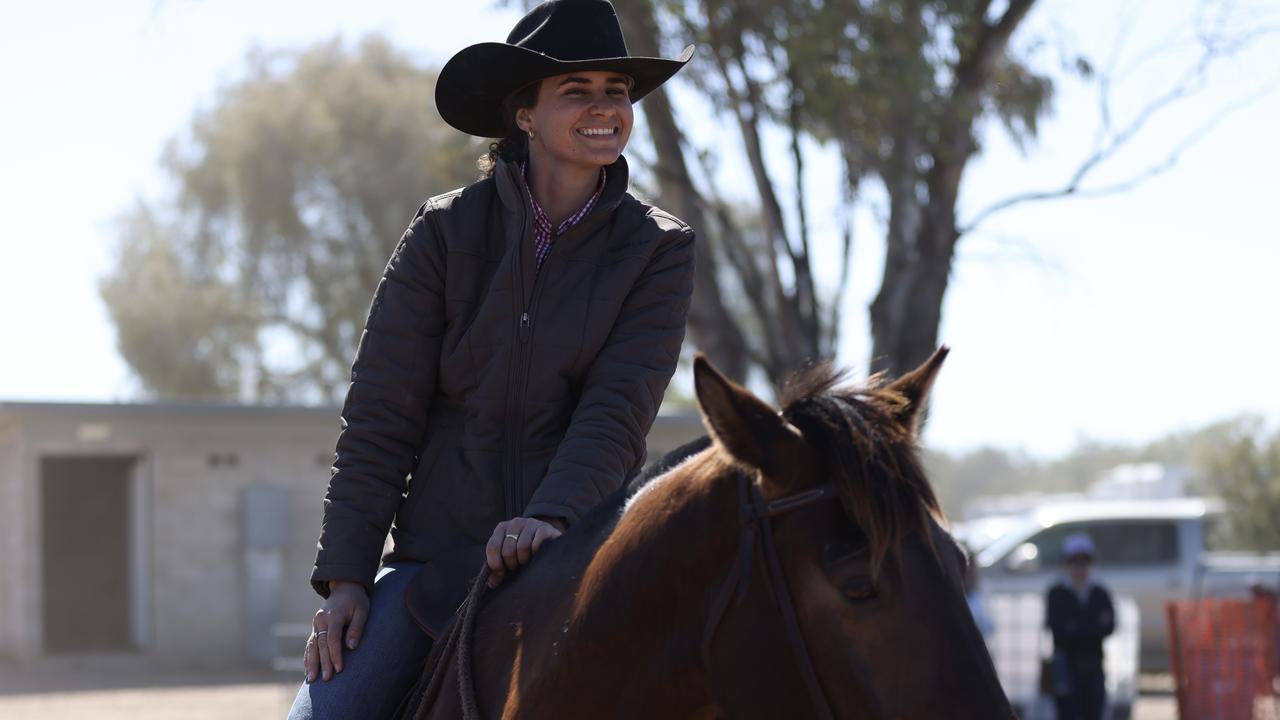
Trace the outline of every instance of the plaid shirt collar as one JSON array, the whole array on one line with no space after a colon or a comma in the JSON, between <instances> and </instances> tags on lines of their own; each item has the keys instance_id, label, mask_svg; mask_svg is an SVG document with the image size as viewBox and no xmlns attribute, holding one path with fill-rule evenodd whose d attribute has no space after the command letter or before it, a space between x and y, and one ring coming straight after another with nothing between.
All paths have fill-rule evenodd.
<instances>
[{"instance_id":1,"label":"plaid shirt collar","mask_svg":"<svg viewBox=\"0 0 1280 720\"><path fill-rule=\"evenodd\" d=\"M533 213L533 225L536 256L536 268L540 269L542 263L556 238L567 231L589 214L601 195L606 182L607 174L602 166L596 190L581 209L555 227L535 199L530 188L530 197ZM521 163L521 172L527 182L527 171L528 165L527 161Z\"/></svg>"}]
</instances>

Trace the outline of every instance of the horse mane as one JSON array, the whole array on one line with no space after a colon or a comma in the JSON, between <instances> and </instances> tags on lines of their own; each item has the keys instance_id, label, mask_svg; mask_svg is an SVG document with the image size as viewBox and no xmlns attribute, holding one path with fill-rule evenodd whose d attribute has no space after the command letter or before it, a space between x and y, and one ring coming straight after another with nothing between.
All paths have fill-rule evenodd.
<instances>
[{"instance_id":1,"label":"horse mane","mask_svg":"<svg viewBox=\"0 0 1280 720\"><path fill-rule=\"evenodd\" d=\"M794 374L783 387L783 416L803 433L806 439L820 454L839 488L843 505L867 539L873 576L878 573L886 556L911 531L918 530L932 548L931 520L942 520L941 508L920 462L914 416L908 398L890 387L880 373L859 384L845 384L847 374L824 362Z\"/></svg>"}]
</instances>

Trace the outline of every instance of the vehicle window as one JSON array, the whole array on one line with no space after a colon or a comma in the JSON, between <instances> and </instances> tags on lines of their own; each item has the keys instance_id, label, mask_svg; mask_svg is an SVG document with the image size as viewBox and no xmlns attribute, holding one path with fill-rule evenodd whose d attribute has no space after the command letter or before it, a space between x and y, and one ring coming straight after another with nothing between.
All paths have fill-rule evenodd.
<instances>
[{"instance_id":1,"label":"vehicle window","mask_svg":"<svg viewBox=\"0 0 1280 720\"><path fill-rule=\"evenodd\" d=\"M1131 566L1175 563L1178 555L1177 527L1175 523L1159 521L1122 521L1118 522L1068 523L1047 528L1030 539L1037 548L1037 553L1042 569L1059 568L1064 564L1061 549L1063 541L1068 535L1078 532L1086 532L1094 542L1097 552L1096 562L1100 566Z\"/></svg>"},{"instance_id":2,"label":"vehicle window","mask_svg":"<svg viewBox=\"0 0 1280 720\"><path fill-rule=\"evenodd\" d=\"M1097 564L1108 566L1123 566L1165 564L1176 562L1178 554L1176 524L1171 522L1149 522L1100 523L1091 528L1093 538L1098 550Z\"/></svg>"}]
</instances>

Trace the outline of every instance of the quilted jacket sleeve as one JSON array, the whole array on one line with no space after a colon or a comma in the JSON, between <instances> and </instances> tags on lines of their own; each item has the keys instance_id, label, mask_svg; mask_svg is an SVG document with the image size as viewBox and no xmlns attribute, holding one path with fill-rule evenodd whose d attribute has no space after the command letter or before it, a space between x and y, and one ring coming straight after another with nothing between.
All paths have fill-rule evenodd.
<instances>
[{"instance_id":1,"label":"quilted jacket sleeve","mask_svg":"<svg viewBox=\"0 0 1280 720\"><path fill-rule=\"evenodd\" d=\"M342 412L334 466L325 499L317 557L311 578L314 589L327 598L329 579L359 582L371 589L387 534L406 489L406 480L423 445L429 401L435 389L444 323L443 295L445 255L431 217L430 202L420 209L395 249L377 287L352 368L351 381Z\"/></svg>"},{"instance_id":2,"label":"quilted jacket sleeve","mask_svg":"<svg viewBox=\"0 0 1280 720\"><path fill-rule=\"evenodd\" d=\"M628 293L606 343L591 366L565 436L545 476L526 509L525 516L555 517L573 524L591 507L619 486L645 459L645 438L656 415L665 390L676 367L685 330L693 284L694 232L686 228L671 232L661 240L649 264Z\"/></svg>"}]
</instances>

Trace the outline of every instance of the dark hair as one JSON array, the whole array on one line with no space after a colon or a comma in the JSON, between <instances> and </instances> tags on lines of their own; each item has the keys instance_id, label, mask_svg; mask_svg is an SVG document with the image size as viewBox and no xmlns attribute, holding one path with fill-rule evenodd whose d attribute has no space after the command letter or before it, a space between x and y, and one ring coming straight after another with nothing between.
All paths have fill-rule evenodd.
<instances>
[{"instance_id":1,"label":"dark hair","mask_svg":"<svg viewBox=\"0 0 1280 720\"><path fill-rule=\"evenodd\" d=\"M502 103L502 110L507 131L506 137L490 145L487 152L478 159L477 166L481 174L481 179L487 178L493 175L498 164L503 161L519 161L527 158L529 152L528 137L518 126L515 119L516 113L520 108L532 108L536 106L541 85L541 79L527 85L509 94Z\"/></svg>"}]
</instances>

